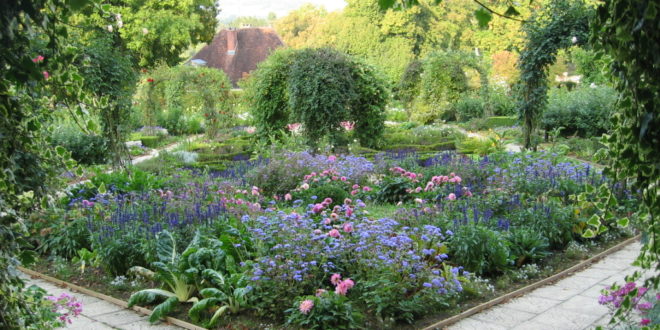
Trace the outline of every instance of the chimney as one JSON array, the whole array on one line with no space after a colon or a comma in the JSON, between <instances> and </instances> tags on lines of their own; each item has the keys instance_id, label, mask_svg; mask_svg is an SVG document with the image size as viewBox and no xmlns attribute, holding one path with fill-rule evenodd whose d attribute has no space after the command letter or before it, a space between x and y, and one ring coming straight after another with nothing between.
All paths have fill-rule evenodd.
<instances>
[{"instance_id":1,"label":"chimney","mask_svg":"<svg viewBox=\"0 0 660 330\"><path fill-rule=\"evenodd\" d=\"M233 28L230 28L227 32L227 55L235 55L235 54L237 47L237 30Z\"/></svg>"}]
</instances>

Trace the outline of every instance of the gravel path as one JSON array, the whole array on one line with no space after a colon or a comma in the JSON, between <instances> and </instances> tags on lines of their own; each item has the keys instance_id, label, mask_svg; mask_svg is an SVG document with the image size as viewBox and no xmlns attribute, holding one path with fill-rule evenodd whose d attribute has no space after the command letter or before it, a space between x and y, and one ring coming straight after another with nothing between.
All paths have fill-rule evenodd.
<instances>
[{"instance_id":1,"label":"gravel path","mask_svg":"<svg viewBox=\"0 0 660 330\"><path fill-rule=\"evenodd\" d=\"M599 325L606 325L609 321L609 309L597 303L602 289L609 286L615 282L621 284L626 276L640 269L631 265L639 253L641 246L640 242L635 242L589 267L551 285L539 288L522 296L481 312L446 328L453 330L467 330L472 329L485 330L514 329L519 330L592 329Z\"/></svg>"}]
</instances>

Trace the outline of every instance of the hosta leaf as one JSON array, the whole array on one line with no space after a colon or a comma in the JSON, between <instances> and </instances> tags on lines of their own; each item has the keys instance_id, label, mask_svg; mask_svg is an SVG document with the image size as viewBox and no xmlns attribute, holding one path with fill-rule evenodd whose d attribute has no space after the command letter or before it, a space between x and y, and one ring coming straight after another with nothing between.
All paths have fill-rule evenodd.
<instances>
[{"instance_id":1,"label":"hosta leaf","mask_svg":"<svg viewBox=\"0 0 660 330\"><path fill-rule=\"evenodd\" d=\"M162 303L155 307L149 319L150 322L153 323L163 318L168 314L172 312L178 303L178 297L172 296L166 300Z\"/></svg>"}]
</instances>

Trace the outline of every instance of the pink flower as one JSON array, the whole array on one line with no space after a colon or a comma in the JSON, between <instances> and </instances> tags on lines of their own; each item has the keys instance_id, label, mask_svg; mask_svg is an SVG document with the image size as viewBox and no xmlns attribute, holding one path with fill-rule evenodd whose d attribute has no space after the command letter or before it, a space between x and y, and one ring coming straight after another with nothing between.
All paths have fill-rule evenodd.
<instances>
[{"instance_id":1,"label":"pink flower","mask_svg":"<svg viewBox=\"0 0 660 330\"><path fill-rule=\"evenodd\" d=\"M330 198L328 197L324 199L323 203L327 204L331 204L333 200Z\"/></svg>"},{"instance_id":2,"label":"pink flower","mask_svg":"<svg viewBox=\"0 0 660 330\"><path fill-rule=\"evenodd\" d=\"M330 218L326 218L323 223L326 225L330 225L332 221Z\"/></svg>"},{"instance_id":3,"label":"pink flower","mask_svg":"<svg viewBox=\"0 0 660 330\"><path fill-rule=\"evenodd\" d=\"M344 128L346 131L350 131L354 129L355 123L355 122L346 121L342 121L341 123L340 121L340 126Z\"/></svg>"},{"instance_id":4,"label":"pink flower","mask_svg":"<svg viewBox=\"0 0 660 330\"><path fill-rule=\"evenodd\" d=\"M333 176L330 178L334 181L338 180L339 178L337 176Z\"/></svg>"},{"instance_id":5,"label":"pink flower","mask_svg":"<svg viewBox=\"0 0 660 330\"><path fill-rule=\"evenodd\" d=\"M353 196L357 195L359 191L360 190L354 189L356 190L352 190L350 194Z\"/></svg>"},{"instance_id":6,"label":"pink flower","mask_svg":"<svg viewBox=\"0 0 660 330\"><path fill-rule=\"evenodd\" d=\"M347 178L343 176L341 177L340 178L341 181L346 181L347 179Z\"/></svg>"},{"instance_id":7,"label":"pink flower","mask_svg":"<svg viewBox=\"0 0 660 330\"><path fill-rule=\"evenodd\" d=\"M343 226L343 230L347 233L349 233L353 231L353 227L351 223L345 223Z\"/></svg>"},{"instance_id":8,"label":"pink flower","mask_svg":"<svg viewBox=\"0 0 660 330\"><path fill-rule=\"evenodd\" d=\"M352 202L352 200L348 198L345 198L344 203L346 205L350 205Z\"/></svg>"},{"instance_id":9,"label":"pink flower","mask_svg":"<svg viewBox=\"0 0 660 330\"><path fill-rule=\"evenodd\" d=\"M327 292L327 290L323 289L317 289L316 294L317 297L319 297L323 294Z\"/></svg>"},{"instance_id":10,"label":"pink flower","mask_svg":"<svg viewBox=\"0 0 660 330\"><path fill-rule=\"evenodd\" d=\"M313 212L318 214L319 213L324 209L324 208L323 204L319 203L317 204L315 204L312 209Z\"/></svg>"},{"instance_id":11,"label":"pink flower","mask_svg":"<svg viewBox=\"0 0 660 330\"><path fill-rule=\"evenodd\" d=\"M82 202L82 206L86 208L93 208L95 204L96 203L87 200L83 200Z\"/></svg>"},{"instance_id":12,"label":"pink flower","mask_svg":"<svg viewBox=\"0 0 660 330\"><path fill-rule=\"evenodd\" d=\"M450 193L447 198L448 200L452 200L452 201L456 200L456 195L454 193Z\"/></svg>"},{"instance_id":13,"label":"pink flower","mask_svg":"<svg viewBox=\"0 0 660 330\"><path fill-rule=\"evenodd\" d=\"M333 229L329 231L327 235L334 238L338 238L342 235L340 233L337 229Z\"/></svg>"},{"instance_id":14,"label":"pink flower","mask_svg":"<svg viewBox=\"0 0 660 330\"><path fill-rule=\"evenodd\" d=\"M319 229L315 229L313 232L314 234L319 235L323 232Z\"/></svg>"},{"instance_id":15,"label":"pink flower","mask_svg":"<svg viewBox=\"0 0 660 330\"><path fill-rule=\"evenodd\" d=\"M43 71L44 80L45 78L46 80L49 79L50 75L47 71Z\"/></svg>"},{"instance_id":16,"label":"pink flower","mask_svg":"<svg viewBox=\"0 0 660 330\"><path fill-rule=\"evenodd\" d=\"M336 273L332 275L330 279L331 283L336 286L337 285L341 282L341 275L337 273Z\"/></svg>"},{"instance_id":17,"label":"pink flower","mask_svg":"<svg viewBox=\"0 0 660 330\"><path fill-rule=\"evenodd\" d=\"M417 187L415 190L415 193L419 193L423 190L422 189L421 187Z\"/></svg>"},{"instance_id":18,"label":"pink flower","mask_svg":"<svg viewBox=\"0 0 660 330\"><path fill-rule=\"evenodd\" d=\"M357 184L354 184L352 187L352 189L358 189L361 187Z\"/></svg>"},{"instance_id":19,"label":"pink flower","mask_svg":"<svg viewBox=\"0 0 660 330\"><path fill-rule=\"evenodd\" d=\"M353 287L354 286L354 282L350 279L345 279L347 280L342 281L336 286L335 291L337 294L342 295L346 295L347 291Z\"/></svg>"},{"instance_id":20,"label":"pink flower","mask_svg":"<svg viewBox=\"0 0 660 330\"><path fill-rule=\"evenodd\" d=\"M298 123L287 124L287 129L291 132L295 132L299 130L301 128L302 124Z\"/></svg>"},{"instance_id":21,"label":"pink flower","mask_svg":"<svg viewBox=\"0 0 660 330\"><path fill-rule=\"evenodd\" d=\"M38 55L38 56L32 59L32 60L34 63L38 63L42 62L45 58L42 55Z\"/></svg>"},{"instance_id":22,"label":"pink flower","mask_svg":"<svg viewBox=\"0 0 660 330\"><path fill-rule=\"evenodd\" d=\"M416 198L414 201L416 202L414 203L421 204L423 203L423 200L420 198Z\"/></svg>"},{"instance_id":23,"label":"pink flower","mask_svg":"<svg viewBox=\"0 0 660 330\"><path fill-rule=\"evenodd\" d=\"M372 190L372 188L368 186L364 186L362 190L365 192L373 191Z\"/></svg>"},{"instance_id":24,"label":"pink flower","mask_svg":"<svg viewBox=\"0 0 660 330\"><path fill-rule=\"evenodd\" d=\"M309 189L309 184L305 183L301 185L301 187L304 191L305 190Z\"/></svg>"},{"instance_id":25,"label":"pink flower","mask_svg":"<svg viewBox=\"0 0 660 330\"><path fill-rule=\"evenodd\" d=\"M328 161L331 162L335 162L336 160L336 156L332 155L328 156Z\"/></svg>"},{"instance_id":26,"label":"pink flower","mask_svg":"<svg viewBox=\"0 0 660 330\"><path fill-rule=\"evenodd\" d=\"M249 133L247 134L252 134L256 132L256 128L254 127L246 127L245 130L245 132Z\"/></svg>"},{"instance_id":27,"label":"pink flower","mask_svg":"<svg viewBox=\"0 0 660 330\"><path fill-rule=\"evenodd\" d=\"M308 299L301 302L299 308L300 312L304 314L308 314L314 306L314 302L313 301Z\"/></svg>"},{"instance_id":28,"label":"pink flower","mask_svg":"<svg viewBox=\"0 0 660 330\"><path fill-rule=\"evenodd\" d=\"M456 183L461 183L462 180L460 176L457 176L454 178Z\"/></svg>"},{"instance_id":29,"label":"pink flower","mask_svg":"<svg viewBox=\"0 0 660 330\"><path fill-rule=\"evenodd\" d=\"M348 207L346 209L346 217L351 217L353 213L353 212L352 208Z\"/></svg>"},{"instance_id":30,"label":"pink flower","mask_svg":"<svg viewBox=\"0 0 660 330\"><path fill-rule=\"evenodd\" d=\"M649 324L650 324L651 320L650 322L650 319L646 318L644 318L640 321L640 325L645 326Z\"/></svg>"},{"instance_id":31,"label":"pink flower","mask_svg":"<svg viewBox=\"0 0 660 330\"><path fill-rule=\"evenodd\" d=\"M290 193L286 193L284 197L285 201L290 201L292 199L292 195Z\"/></svg>"}]
</instances>

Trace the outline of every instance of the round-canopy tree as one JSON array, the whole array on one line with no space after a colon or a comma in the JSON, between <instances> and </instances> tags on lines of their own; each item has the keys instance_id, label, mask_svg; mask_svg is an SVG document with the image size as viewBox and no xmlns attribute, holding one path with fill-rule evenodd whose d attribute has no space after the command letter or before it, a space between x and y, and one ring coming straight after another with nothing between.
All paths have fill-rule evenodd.
<instances>
[{"instance_id":1,"label":"round-canopy tree","mask_svg":"<svg viewBox=\"0 0 660 330\"><path fill-rule=\"evenodd\" d=\"M520 55L518 65L520 69L520 82L518 86L518 106L520 117L523 123L524 145L525 149L535 149L536 146L532 139L532 135L537 127L539 119L547 102L548 80L548 67L555 62L558 50L575 45L581 45L587 41L589 34L589 17L592 13L583 1L553 0L544 11L540 12L527 23L523 27L527 37L527 43Z\"/></svg>"},{"instance_id":2,"label":"round-canopy tree","mask_svg":"<svg viewBox=\"0 0 660 330\"><path fill-rule=\"evenodd\" d=\"M342 120L354 122L355 135L362 146L376 147L384 128L384 109L388 96L384 80L372 67L337 51L327 48L315 49L291 50L277 51L261 64L252 76L246 87L246 95L251 102L251 111L261 137L280 135L288 123L298 122L303 125L303 133L309 146L315 146L321 138L328 137L335 146L340 143L339 133Z\"/></svg>"}]
</instances>

